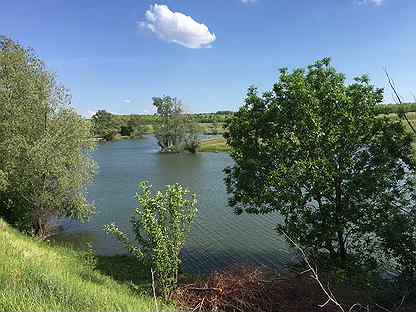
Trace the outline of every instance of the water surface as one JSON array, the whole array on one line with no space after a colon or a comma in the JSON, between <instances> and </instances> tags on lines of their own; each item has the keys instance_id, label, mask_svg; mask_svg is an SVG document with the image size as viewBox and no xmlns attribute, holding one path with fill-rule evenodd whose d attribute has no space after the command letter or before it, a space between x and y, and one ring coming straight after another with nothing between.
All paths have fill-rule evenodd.
<instances>
[{"instance_id":1,"label":"water surface","mask_svg":"<svg viewBox=\"0 0 416 312\"><path fill-rule=\"evenodd\" d=\"M197 194L199 202L199 212L183 253L184 267L187 272L203 273L223 268L230 265L243 263L273 266L284 264L288 258L285 244L273 229L280 219L276 213L263 216L247 215L236 216L226 202L228 197L225 189L223 169L232 164L232 159L224 153L174 154L160 154L155 137L148 136L137 140L127 140L106 144L100 144L92 155L99 165L99 172L94 183L88 187L88 199L96 204L97 212L89 223L65 222L62 239L74 241L91 241L98 254L111 255L127 253L119 243L103 232L103 225L114 222L122 229L131 234L129 220L136 206L135 196L138 182L145 180L150 181L156 191L168 184L181 183Z\"/></svg>"}]
</instances>

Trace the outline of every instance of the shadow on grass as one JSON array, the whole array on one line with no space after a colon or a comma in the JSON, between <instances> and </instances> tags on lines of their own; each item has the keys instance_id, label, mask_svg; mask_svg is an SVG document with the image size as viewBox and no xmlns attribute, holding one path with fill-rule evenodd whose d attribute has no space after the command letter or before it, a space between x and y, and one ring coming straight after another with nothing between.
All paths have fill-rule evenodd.
<instances>
[{"instance_id":1,"label":"shadow on grass","mask_svg":"<svg viewBox=\"0 0 416 312\"><path fill-rule=\"evenodd\" d=\"M150 266L144 263L140 263L137 259L131 256L123 255L117 256L96 256L96 260L95 269L100 272L111 277L113 279L119 282L128 284L135 290L148 293L152 290L152 286Z\"/></svg>"}]
</instances>

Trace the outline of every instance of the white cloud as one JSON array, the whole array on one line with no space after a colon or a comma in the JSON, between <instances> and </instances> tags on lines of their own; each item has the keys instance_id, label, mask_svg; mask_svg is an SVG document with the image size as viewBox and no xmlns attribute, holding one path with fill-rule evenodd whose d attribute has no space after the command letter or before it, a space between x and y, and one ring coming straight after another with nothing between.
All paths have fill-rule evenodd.
<instances>
[{"instance_id":1,"label":"white cloud","mask_svg":"<svg viewBox=\"0 0 416 312\"><path fill-rule=\"evenodd\" d=\"M132 102L132 100L130 99L124 99L123 102L127 104L133 103Z\"/></svg>"},{"instance_id":2,"label":"white cloud","mask_svg":"<svg viewBox=\"0 0 416 312\"><path fill-rule=\"evenodd\" d=\"M204 48L208 48L216 39L215 34L210 32L207 26L197 22L191 17L179 12L173 12L165 5L153 4L145 14L145 20L139 23L140 27L147 29L156 34L162 39L167 41L176 43L186 47L195 49Z\"/></svg>"},{"instance_id":3,"label":"white cloud","mask_svg":"<svg viewBox=\"0 0 416 312\"><path fill-rule=\"evenodd\" d=\"M242 3L247 4L252 4L258 1L256 0L241 0Z\"/></svg>"}]
</instances>

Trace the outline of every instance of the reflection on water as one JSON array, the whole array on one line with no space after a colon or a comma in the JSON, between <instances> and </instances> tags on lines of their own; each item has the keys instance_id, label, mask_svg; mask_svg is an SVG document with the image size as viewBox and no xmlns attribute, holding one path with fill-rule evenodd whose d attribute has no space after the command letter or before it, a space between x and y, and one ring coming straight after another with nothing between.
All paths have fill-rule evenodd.
<instances>
[{"instance_id":1,"label":"reflection on water","mask_svg":"<svg viewBox=\"0 0 416 312\"><path fill-rule=\"evenodd\" d=\"M83 224L67 220L63 225L64 231L59 238L80 244L85 240L91 241L98 254L113 255L127 252L116 241L104 233L102 225L113 222L131 234L129 220L136 206L135 195L138 182L149 179L155 190L161 190L166 184L181 183L197 194L199 201L199 212L192 231L184 249L184 267L187 272L202 273L239 263L274 265L284 264L288 258L285 244L273 230L276 224L280 220L278 214L271 214L264 216L246 215L236 216L227 203L227 195L223 180L223 169L233 162L227 154L219 153L179 154L160 154L155 140L151 135L142 139L122 141L99 145L93 155L100 168L95 183L88 188L88 199L96 204L97 212L90 222Z\"/></svg>"}]
</instances>

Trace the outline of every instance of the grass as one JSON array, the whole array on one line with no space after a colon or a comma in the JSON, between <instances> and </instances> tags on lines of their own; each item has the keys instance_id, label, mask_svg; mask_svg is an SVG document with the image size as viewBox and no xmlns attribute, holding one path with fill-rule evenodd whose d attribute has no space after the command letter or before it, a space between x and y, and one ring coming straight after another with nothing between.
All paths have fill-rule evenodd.
<instances>
[{"instance_id":1,"label":"grass","mask_svg":"<svg viewBox=\"0 0 416 312\"><path fill-rule=\"evenodd\" d=\"M200 147L199 151L204 152L229 152L231 148L227 145L226 140L222 137L219 138L203 140ZM406 113L407 117L414 128L416 128L416 112L410 112ZM397 119L399 118L397 114L390 114L385 115L393 119ZM401 120L408 131L412 131L411 130L408 124L405 120ZM416 153L416 142L414 145L415 155Z\"/></svg>"},{"instance_id":2,"label":"grass","mask_svg":"<svg viewBox=\"0 0 416 312\"><path fill-rule=\"evenodd\" d=\"M225 139L223 138L217 138L213 139L203 140L201 143L200 149L198 149L202 152L227 152L231 149L230 148L227 144Z\"/></svg>"},{"instance_id":3,"label":"grass","mask_svg":"<svg viewBox=\"0 0 416 312\"><path fill-rule=\"evenodd\" d=\"M199 123L198 125L200 129L200 131L204 134L222 134L225 132L224 123Z\"/></svg>"},{"instance_id":4,"label":"grass","mask_svg":"<svg viewBox=\"0 0 416 312\"><path fill-rule=\"evenodd\" d=\"M154 311L155 307L151 292L151 285L146 268L140 267L130 257L97 257L94 264L87 260L86 254L67 247L60 247L24 236L13 229L0 219L0 311ZM175 306L161 306L159 302L159 310L174 310Z\"/></svg>"}]
</instances>

